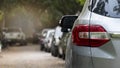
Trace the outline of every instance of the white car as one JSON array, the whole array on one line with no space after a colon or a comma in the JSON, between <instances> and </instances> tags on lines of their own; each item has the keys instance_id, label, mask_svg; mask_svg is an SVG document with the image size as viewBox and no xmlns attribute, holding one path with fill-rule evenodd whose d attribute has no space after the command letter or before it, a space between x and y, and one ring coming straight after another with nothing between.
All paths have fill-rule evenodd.
<instances>
[{"instance_id":1,"label":"white car","mask_svg":"<svg viewBox=\"0 0 120 68\"><path fill-rule=\"evenodd\" d=\"M26 37L24 33L21 28L6 28L3 32L4 38L7 42L7 43L11 44L20 43L22 45L26 44Z\"/></svg>"},{"instance_id":2,"label":"white car","mask_svg":"<svg viewBox=\"0 0 120 68\"><path fill-rule=\"evenodd\" d=\"M43 39L42 37L41 40L42 41L41 44L41 50L46 50L44 51L50 52L51 51L51 47L54 33L55 30L53 29L44 29L42 32Z\"/></svg>"},{"instance_id":3,"label":"white car","mask_svg":"<svg viewBox=\"0 0 120 68\"><path fill-rule=\"evenodd\" d=\"M60 38L61 38L63 34L61 30L61 28L62 27L58 26L55 28L54 37L53 35L53 40L52 44L51 51L52 56L57 57L58 55L58 46L60 42Z\"/></svg>"}]
</instances>

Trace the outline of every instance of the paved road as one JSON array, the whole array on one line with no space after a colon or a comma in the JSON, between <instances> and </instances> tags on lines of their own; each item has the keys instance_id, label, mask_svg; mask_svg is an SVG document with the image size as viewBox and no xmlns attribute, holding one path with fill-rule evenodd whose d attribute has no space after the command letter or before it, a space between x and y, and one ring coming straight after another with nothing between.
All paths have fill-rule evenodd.
<instances>
[{"instance_id":1,"label":"paved road","mask_svg":"<svg viewBox=\"0 0 120 68\"><path fill-rule=\"evenodd\" d=\"M65 64L64 66L65 62L63 60L56 57L52 57L50 53L42 52L40 50L38 45L34 45L30 44L26 46L18 46L10 47L2 52L0 55L0 68L65 68Z\"/></svg>"}]
</instances>

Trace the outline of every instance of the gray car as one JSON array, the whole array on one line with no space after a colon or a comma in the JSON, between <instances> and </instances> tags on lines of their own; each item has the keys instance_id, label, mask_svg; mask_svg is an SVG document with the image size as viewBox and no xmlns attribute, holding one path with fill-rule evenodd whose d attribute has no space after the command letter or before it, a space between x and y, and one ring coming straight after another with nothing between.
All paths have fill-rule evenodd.
<instances>
[{"instance_id":1,"label":"gray car","mask_svg":"<svg viewBox=\"0 0 120 68\"><path fill-rule=\"evenodd\" d=\"M66 58L65 60L66 64L66 68L120 68L120 22L120 0L86 0L86 2L82 11L77 20L76 20L72 29L72 32L69 38L68 39L66 54Z\"/></svg>"}]
</instances>

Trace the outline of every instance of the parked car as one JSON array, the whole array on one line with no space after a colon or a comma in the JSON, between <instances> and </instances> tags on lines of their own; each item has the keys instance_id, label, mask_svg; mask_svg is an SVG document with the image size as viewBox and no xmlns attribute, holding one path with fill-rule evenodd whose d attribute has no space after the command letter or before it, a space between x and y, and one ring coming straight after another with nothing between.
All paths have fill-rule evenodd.
<instances>
[{"instance_id":1,"label":"parked car","mask_svg":"<svg viewBox=\"0 0 120 68\"><path fill-rule=\"evenodd\" d=\"M119 68L120 66L120 22L119 24L120 18L119 10L120 6L120 1L118 0L86 0L85 6L84 7L82 11L77 20L76 20L72 29L72 32L69 38L68 39L66 54L66 60L65 58L66 68ZM65 22L63 22L64 25L62 26L65 26Z\"/></svg>"},{"instance_id":2,"label":"parked car","mask_svg":"<svg viewBox=\"0 0 120 68\"><path fill-rule=\"evenodd\" d=\"M24 33L21 28L6 28L3 32L4 37L4 41L5 39L7 43L11 45L17 43L19 43L21 45L26 45L27 44L26 37Z\"/></svg>"},{"instance_id":3,"label":"parked car","mask_svg":"<svg viewBox=\"0 0 120 68\"><path fill-rule=\"evenodd\" d=\"M41 32L37 32L33 33L33 38L32 36L33 41L31 41L35 44L38 44L39 42L39 37L41 36Z\"/></svg>"},{"instance_id":4,"label":"parked car","mask_svg":"<svg viewBox=\"0 0 120 68\"><path fill-rule=\"evenodd\" d=\"M68 40L68 38L71 32L71 29L74 23L74 22L79 17L75 15L66 15L61 18L61 21L59 22L60 24L61 22L65 21L70 24L67 24L68 25L68 27L64 27L64 29L62 28L63 34L62 37L61 37L59 45L58 45L58 57L65 59L66 46L67 47L67 40ZM67 28L67 29L66 28ZM69 28L69 29L68 28ZM65 30L65 31L64 31Z\"/></svg>"},{"instance_id":5,"label":"parked car","mask_svg":"<svg viewBox=\"0 0 120 68\"><path fill-rule=\"evenodd\" d=\"M61 39L60 38L60 42L58 46L58 57L63 58L61 59L65 59L65 54L67 45L67 41L70 34L69 32L65 32L67 33L63 33L63 35Z\"/></svg>"},{"instance_id":6,"label":"parked car","mask_svg":"<svg viewBox=\"0 0 120 68\"><path fill-rule=\"evenodd\" d=\"M61 38L63 33L61 31L61 27L59 26L58 25L55 29L55 30L52 43L51 51L51 55L57 57L58 55L58 46L60 42L60 38Z\"/></svg>"},{"instance_id":7,"label":"parked car","mask_svg":"<svg viewBox=\"0 0 120 68\"><path fill-rule=\"evenodd\" d=\"M54 32L54 29L43 29L40 37L39 36L39 41L41 46L40 47L41 50L44 50L50 52L51 48L52 41Z\"/></svg>"},{"instance_id":8,"label":"parked car","mask_svg":"<svg viewBox=\"0 0 120 68\"><path fill-rule=\"evenodd\" d=\"M51 50L52 42L55 29L54 31L54 29L50 29L49 31L48 29L46 36L44 40L45 44L44 43L45 51L50 52Z\"/></svg>"},{"instance_id":9,"label":"parked car","mask_svg":"<svg viewBox=\"0 0 120 68\"><path fill-rule=\"evenodd\" d=\"M49 29L43 29L41 32L41 34L39 38L40 50L44 50L45 49L44 44L44 40L46 36L47 32Z\"/></svg>"}]
</instances>

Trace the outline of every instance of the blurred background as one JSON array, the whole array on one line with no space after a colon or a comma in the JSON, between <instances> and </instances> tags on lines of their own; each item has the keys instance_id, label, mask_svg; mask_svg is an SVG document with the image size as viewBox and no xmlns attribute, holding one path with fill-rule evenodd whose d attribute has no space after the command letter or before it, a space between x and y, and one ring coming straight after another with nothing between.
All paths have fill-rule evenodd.
<instances>
[{"instance_id":1,"label":"blurred background","mask_svg":"<svg viewBox=\"0 0 120 68\"><path fill-rule=\"evenodd\" d=\"M66 15L70 15L68 14L72 15L79 14L82 9L83 5L85 1L86 0L0 0L0 29L8 27L18 27L22 28L22 29L26 35L27 37L31 37L34 32L38 32L42 30L44 28L54 28L57 24L58 26L58 22L61 17L61 16Z\"/></svg>"},{"instance_id":2,"label":"blurred background","mask_svg":"<svg viewBox=\"0 0 120 68\"><path fill-rule=\"evenodd\" d=\"M77 18L80 13L85 2L85 0L0 0L0 68L44 68L65 68L65 52L67 47L66 46L67 40L70 34L70 29L63 29L68 31L64 32L62 32L62 28L59 23L60 22L61 22L63 18L66 18L66 22L69 22L70 27L72 28L74 22Z\"/></svg>"}]
</instances>

